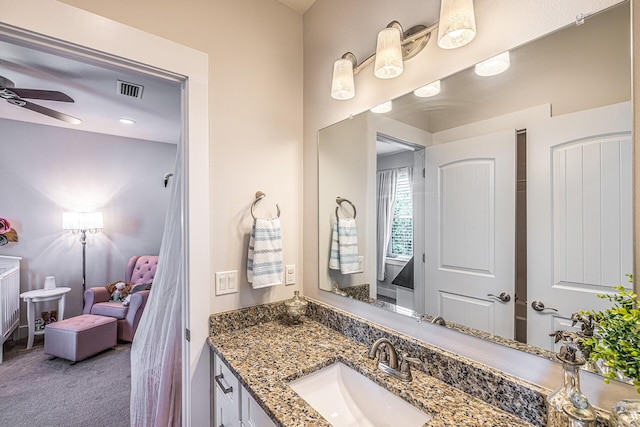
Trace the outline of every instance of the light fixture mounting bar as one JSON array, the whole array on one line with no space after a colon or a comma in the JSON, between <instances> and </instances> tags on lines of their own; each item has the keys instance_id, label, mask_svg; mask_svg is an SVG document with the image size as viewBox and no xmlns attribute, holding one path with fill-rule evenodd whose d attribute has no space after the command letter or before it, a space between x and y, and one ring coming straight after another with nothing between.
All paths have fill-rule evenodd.
<instances>
[{"instance_id":1,"label":"light fixture mounting bar","mask_svg":"<svg viewBox=\"0 0 640 427\"><path fill-rule=\"evenodd\" d=\"M417 25L410 28L405 32L400 23L394 20L386 26L387 28L394 27L398 29L402 35L401 44L402 48L403 60L407 60L412 58L422 51L429 41L432 32L438 28L438 23L428 27L423 25ZM357 75L361 69L366 68L375 58L375 52L359 64L354 54L350 52L346 52L341 58L351 60L354 65L353 69L354 75Z\"/></svg>"}]
</instances>

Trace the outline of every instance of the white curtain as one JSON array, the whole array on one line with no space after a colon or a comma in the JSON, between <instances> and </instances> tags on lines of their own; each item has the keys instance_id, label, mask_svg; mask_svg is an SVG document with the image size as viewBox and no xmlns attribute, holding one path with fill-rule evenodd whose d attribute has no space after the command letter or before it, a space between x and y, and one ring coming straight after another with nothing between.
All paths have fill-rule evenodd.
<instances>
[{"instance_id":1,"label":"white curtain","mask_svg":"<svg viewBox=\"0 0 640 427\"><path fill-rule=\"evenodd\" d=\"M407 166L409 167L406 167L406 170L408 178L409 186L411 190L412 198L413 196L414 191L413 184L414 184L413 179L413 169L415 169L411 166Z\"/></svg>"},{"instance_id":2,"label":"white curtain","mask_svg":"<svg viewBox=\"0 0 640 427\"><path fill-rule=\"evenodd\" d=\"M391 227L393 216L393 210L395 199L397 176L397 171L393 169L377 172L377 277L379 281L385 280L386 274L386 269L385 264L388 244L391 237Z\"/></svg>"},{"instance_id":3,"label":"white curtain","mask_svg":"<svg viewBox=\"0 0 640 427\"><path fill-rule=\"evenodd\" d=\"M181 147L178 147L173 179L171 183L170 203L165 222L157 269L148 301L136 332L131 349L131 391L130 410L131 426L150 426L165 427L181 425L181 346L183 282L182 242L181 191L182 174L181 157ZM158 185L163 185L159 176Z\"/></svg>"}]
</instances>

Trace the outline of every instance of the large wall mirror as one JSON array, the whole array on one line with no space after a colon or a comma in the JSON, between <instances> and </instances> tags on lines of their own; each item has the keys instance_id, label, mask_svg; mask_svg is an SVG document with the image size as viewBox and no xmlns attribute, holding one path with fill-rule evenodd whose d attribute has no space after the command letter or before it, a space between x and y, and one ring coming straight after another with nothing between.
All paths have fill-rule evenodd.
<instances>
[{"instance_id":1,"label":"large wall mirror","mask_svg":"<svg viewBox=\"0 0 640 427\"><path fill-rule=\"evenodd\" d=\"M604 309L606 301L596 298L597 293L611 293L613 284L633 287L626 276L633 268L632 217L631 59L629 2L625 2L508 52L510 67L498 75L480 76L473 67L443 78L430 87L393 99L390 111L379 113L367 111L319 131L319 288L437 322L517 347L548 355L555 350L551 332L571 327L570 315L580 310Z\"/></svg>"}]
</instances>

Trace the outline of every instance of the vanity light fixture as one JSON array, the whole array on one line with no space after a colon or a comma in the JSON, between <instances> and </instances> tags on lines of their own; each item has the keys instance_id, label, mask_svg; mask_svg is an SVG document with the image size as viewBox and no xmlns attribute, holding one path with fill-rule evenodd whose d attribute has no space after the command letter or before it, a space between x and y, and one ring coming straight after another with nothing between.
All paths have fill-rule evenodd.
<instances>
[{"instance_id":1,"label":"vanity light fixture","mask_svg":"<svg viewBox=\"0 0 640 427\"><path fill-rule=\"evenodd\" d=\"M377 78L388 79L399 76L403 71L403 64L401 40L402 35L400 26L395 20L386 28L379 32L377 39L377 45L375 57L374 74Z\"/></svg>"},{"instance_id":2,"label":"vanity light fixture","mask_svg":"<svg viewBox=\"0 0 640 427\"><path fill-rule=\"evenodd\" d=\"M479 76L493 76L501 73L505 71L509 68L510 64L510 59L509 50L479 63L475 65L475 73Z\"/></svg>"},{"instance_id":3,"label":"vanity light fixture","mask_svg":"<svg viewBox=\"0 0 640 427\"><path fill-rule=\"evenodd\" d=\"M441 0L440 18L439 23L438 46L444 49L452 49L461 47L467 44L473 40L476 34L475 14L474 13L473 0Z\"/></svg>"},{"instance_id":4,"label":"vanity light fixture","mask_svg":"<svg viewBox=\"0 0 640 427\"><path fill-rule=\"evenodd\" d=\"M441 80L436 81L428 84L417 89L413 92L415 96L420 97L431 97L436 95L440 93L441 89Z\"/></svg>"},{"instance_id":5,"label":"vanity light fixture","mask_svg":"<svg viewBox=\"0 0 640 427\"><path fill-rule=\"evenodd\" d=\"M440 27L438 45L443 48L450 49L460 47L468 43L474 38L476 33L473 0L441 0L440 22L430 26L417 25L404 32L399 22L393 21L379 33L376 52L359 64L354 54L350 52L345 53L334 65L331 93L332 98L339 100L351 99L355 94L354 76L361 70L375 60L374 75L379 78L386 79L396 77L402 73L405 61L412 58L422 51L430 39L433 31Z\"/></svg>"},{"instance_id":6,"label":"vanity light fixture","mask_svg":"<svg viewBox=\"0 0 640 427\"><path fill-rule=\"evenodd\" d=\"M335 62L334 66L332 82L331 95L334 99L341 100L346 100L355 97L354 70L357 64L356 58L352 53L348 52L340 59Z\"/></svg>"},{"instance_id":7,"label":"vanity light fixture","mask_svg":"<svg viewBox=\"0 0 640 427\"><path fill-rule=\"evenodd\" d=\"M386 102L378 105L370 109L371 112L376 113L386 113L392 111L392 101L390 100Z\"/></svg>"}]
</instances>

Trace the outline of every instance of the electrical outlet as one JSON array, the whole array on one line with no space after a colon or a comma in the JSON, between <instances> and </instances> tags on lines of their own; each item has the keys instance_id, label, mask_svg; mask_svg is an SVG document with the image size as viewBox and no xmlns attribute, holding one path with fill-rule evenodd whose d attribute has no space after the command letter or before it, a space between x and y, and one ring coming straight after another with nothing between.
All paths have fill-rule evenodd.
<instances>
[{"instance_id":1,"label":"electrical outlet","mask_svg":"<svg viewBox=\"0 0 640 427\"><path fill-rule=\"evenodd\" d=\"M222 295L234 293L238 293L237 276L237 270L232 271L218 272L215 273L216 295Z\"/></svg>"},{"instance_id":2,"label":"electrical outlet","mask_svg":"<svg viewBox=\"0 0 640 427\"><path fill-rule=\"evenodd\" d=\"M296 278L295 269L295 265L289 265L285 266L285 285L291 285L295 284Z\"/></svg>"}]
</instances>

